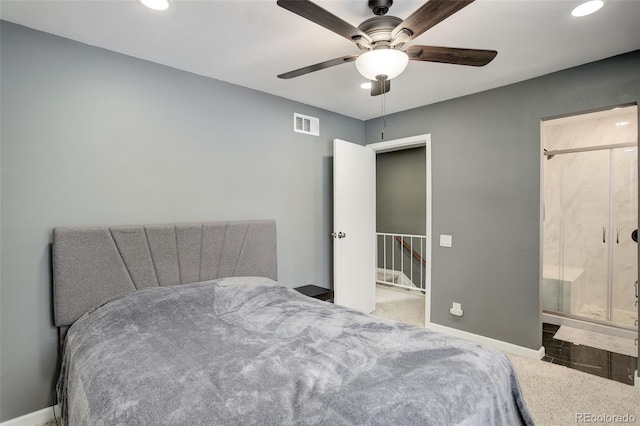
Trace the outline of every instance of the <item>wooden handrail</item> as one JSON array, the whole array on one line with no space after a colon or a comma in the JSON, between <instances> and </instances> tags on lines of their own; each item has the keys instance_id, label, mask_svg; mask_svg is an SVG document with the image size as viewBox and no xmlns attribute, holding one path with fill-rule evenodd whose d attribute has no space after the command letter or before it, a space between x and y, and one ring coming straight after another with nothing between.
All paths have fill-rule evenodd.
<instances>
[{"instance_id":1,"label":"wooden handrail","mask_svg":"<svg viewBox=\"0 0 640 426\"><path fill-rule=\"evenodd\" d=\"M419 261L423 266L424 267L426 267L426 262L418 253L414 251L410 245L406 243L402 237L398 236L394 237L403 247L403 248L411 253L415 259Z\"/></svg>"}]
</instances>

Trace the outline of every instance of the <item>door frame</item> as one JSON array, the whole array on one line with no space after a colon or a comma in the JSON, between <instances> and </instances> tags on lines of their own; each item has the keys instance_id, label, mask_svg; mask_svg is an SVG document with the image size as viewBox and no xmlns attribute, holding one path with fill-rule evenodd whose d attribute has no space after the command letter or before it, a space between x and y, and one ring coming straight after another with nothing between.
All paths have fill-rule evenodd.
<instances>
[{"instance_id":1,"label":"door frame","mask_svg":"<svg viewBox=\"0 0 640 426\"><path fill-rule=\"evenodd\" d=\"M374 150L376 154L420 147L425 147L426 195L426 255L424 260L428 266L425 276L425 327L429 327L431 314L431 291L432 285L431 281L432 269L432 244L433 240L432 229L432 188L431 147L431 134L423 134L415 136L368 144L366 146Z\"/></svg>"},{"instance_id":2,"label":"door frame","mask_svg":"<svg viewBox=\"0 0 640 426\"><path fill-rule=\"evenodd\" d=\"M638 114L638 122L640 122L640 108L637 103L629 103L554 116L544 117L540 119L539 127L540 135L539 170L540 199L539 204L539 316L538 322L541 336L542 334L542 326L544 322L556 325L565 325L590 331L631 339L636 339L640 334L640 327L636 330L609 322L579 317L559 312L544 312L542 291L544 276L543 272L544 260L544 232L545 210L544 202L545 198L545 165L547 160L544 147L549 146L545 127L549 121L571 117L629 107L636 107ZM636 387L640 387L640 381L636 371ZM640 263L640 249L638 253Z\"/></svg>"}]
</instances>

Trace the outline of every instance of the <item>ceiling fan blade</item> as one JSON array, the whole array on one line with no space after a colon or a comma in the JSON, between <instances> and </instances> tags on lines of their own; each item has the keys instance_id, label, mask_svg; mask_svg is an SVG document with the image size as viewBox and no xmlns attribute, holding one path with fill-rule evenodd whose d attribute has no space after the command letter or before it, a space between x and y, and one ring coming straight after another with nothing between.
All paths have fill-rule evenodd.
<instances>
[{"instance_id":1,"label":"ceiling fan blade","mask_svg":"<svg viewBox=\"0 0 640 426\"><path fill-rule=\"evenodd\" d=\"M390 81L389 79L385 79L383 80L371 80L371 96L377 96L390 91Z\"/></svg>"},{"instance_id":2,"label":"ceiling fan blade","mask_svg":"<svg viewBox=\"0 0 640 426\"><path fill-rule=\"evenodd\" d=\"M411 34L409 40L417 37L426 31L473 2L475 0L428 0L425 4L418 9L395 28L392 32L392 39L394 39L404 30L409 30Z\"/></svg>"},{"instance_id":3,"label":"ceiling fan blade","mask_svg":"<svg viewBox=\"0 0 640 426\"><path fill-rule=\"evenodd\" d=\"M498 52L494 50L486 50L428 46L413 45L406 50L410 60L433 62L452 64L473 66L480 67L486 65L494 59Z\"/></svg>"},{"instance_id":4,"label":"ceiling fan blade","mask_svg":"<svg viewBox=\"0 0 640 426\"><path fill-rule=\"evenodd\" d=\"M330 60L319 63L305 67L292 71L278 75L277 77L283 79L289 79L331 67L338 65L355 61L359 55L350 55Z\"/></svg>"},{"instance_id":5,"label":"ceiling fan blade","mask_svg":"<svg viewBox=\"0 0 640 426\"><path fill-rule=\"evenodd\" d=\"M368 35L359 29L312 2L307 0L278 0L276 4L296 14L330 30L339 35L351 40L357 39L359 37L363 38L368 42L373 41Z\"/></svg>"}]
</instances>

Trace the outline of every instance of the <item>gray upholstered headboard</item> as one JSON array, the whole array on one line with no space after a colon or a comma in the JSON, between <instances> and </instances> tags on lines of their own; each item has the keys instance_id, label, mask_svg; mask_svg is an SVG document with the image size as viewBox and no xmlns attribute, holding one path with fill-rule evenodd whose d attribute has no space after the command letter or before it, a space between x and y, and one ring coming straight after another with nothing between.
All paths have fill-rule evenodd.
<instances>
[{"instance_id":1,"label":"gray upholstered headboard","mask_svg":"<svg viewBox=\"0 0 640 426\"><path fill-rule=\"evenodd\" d=\"M277 280L276 228L274 220L259 221L218 222L183 224L99 227L73 227L55 228L53 232L53 272L55 325L59 327L68 326L94 306L120 294L151 287L192 283L230 276L262 276Z\"/></svg>"}]
</instances>

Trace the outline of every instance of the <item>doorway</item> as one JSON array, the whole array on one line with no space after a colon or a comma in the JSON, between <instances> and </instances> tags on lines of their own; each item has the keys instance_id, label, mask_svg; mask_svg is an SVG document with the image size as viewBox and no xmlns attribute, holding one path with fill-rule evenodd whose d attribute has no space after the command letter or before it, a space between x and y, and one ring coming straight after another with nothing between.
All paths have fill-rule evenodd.
<instances>
[{"instance_id":1,"label":"doorway","mask_svg":"<svg viewBox=\"0 0 640 426\"><path fill-rule=\"evenodd\" d=\"M376 154L376 290L378 302L376 306L376 314L393 319L425 327L430 322L431 256L431 148L430 134L366 145L373 148Z\"/></svg>"},{"instance_id":2,"label":"doorway","mask_svg":"<svg viewBox=\"0 0 640 426\"><path fill-rule=\"evenodd\" d=\"M636 104L612 109L541 121L542 156L541 255L540 300L544 347L548 349L543 360L558 363L629 384L633 385L638 353L638 247L637 240L638 218L638 110ZM578 358L591 360L602 359L604 364L577 362Z\"/></svg>"},{"instance_id":3,"label":"doorway","mask_svg":"<svg viewBox=\"0 0 640 426\"><path fill-rule=\"evenodd\" d=\"M637 305L638 257L637 233L638 223L638 134L637 105L633 105L541 121L541 140L543 151L541 168L542 176L541 301L543 337L551 348L557 342L569 342L568 347L594 348L615 353L615 359L623 358L624 366L614 366L615 373L632 382L637 356L638 310ZM564 363L572 360L558 359Z\"/></svg>"},{"instance_id":4,"label":"doorway","mask_svg":"<svg viewBox=\"0 0 640 426\"><path fill-rule=\"evenodd\" d=\"M375 230L376 208L375 204L376 154L417 147L425 147L426 177L426 239L423 259L427 266L424 276L425 310L425 326L430 325L431 261L432 244L431 225L431 140L428 134L366 145L361 145L338 139L334 139L333 197L334 227L332 234L333 239L334 275L334 303L367 313L373 312L375 308L376 256L376 239Z\"/></svg>"},{"instance_id":5,"label":"doorway","mask_svg":"<svg viewBox=\"0 0 640 426\"><path fill-rule=\"evenodd\" d=\"M637 310L635 302L635 284L638 275L637 244L632 235L638 228L638 189L637 106L614 109L545 121L542 126L543 146L545 150L543 164L543 263L542 302L543 310L623 328L637 329Z\"/></svg>"},{"instance_id":6,"label":"doorway","mask_svg":"<svg viewBox=\"0 0 640 426\"><path fill-rule=\"evenodd\" d=\"M376 238L377 246L376 293L376 308L374 315L424 327L424 310L425 306L424 283L426 272L426 263L424 259L426 236L425 222L426 212L426 147L417 147L390 152L376 154Z\"/></svg>"}]
</instances>

